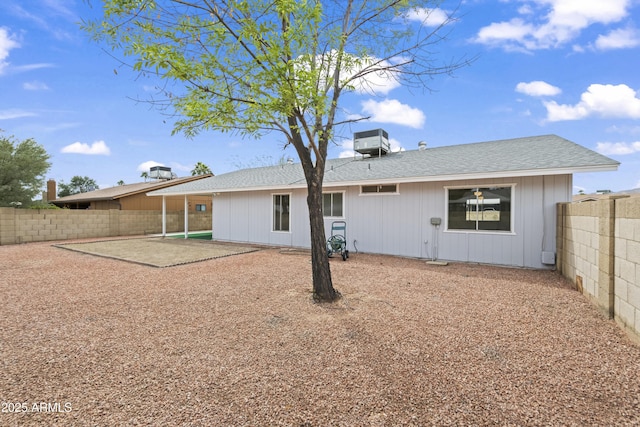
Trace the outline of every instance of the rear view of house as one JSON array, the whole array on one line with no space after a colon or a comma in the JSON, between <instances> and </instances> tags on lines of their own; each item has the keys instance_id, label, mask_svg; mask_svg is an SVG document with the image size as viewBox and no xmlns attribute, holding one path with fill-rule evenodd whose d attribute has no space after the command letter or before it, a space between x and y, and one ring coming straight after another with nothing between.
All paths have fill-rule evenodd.
<instances>
[{"instance_id":1,"label":"rear view of house","mask_svg":"<svg viewBox=\"0 0 640 427\"><path fill-rule=\"evenodd\" d=\"M332 221L346 221L348 228L348 246L353 251L435 259L537 268L551 268L555 264L556 204L572 200L572 173L616 170L619 163L561 137L550 135L431 148L421 144L419 149L394 153L388 151L388 135L382 130L356 133L353 147L360 153L357 157L327 160L323 187L325 227L328 235ZM150 192L148 196L167 197L179 195L190 197L207 195L213 198L213 238L219 240L296 247L311 247L304 175L300 164L288 163L282 165L241 170Z\"/></svg>"}]
</instances>

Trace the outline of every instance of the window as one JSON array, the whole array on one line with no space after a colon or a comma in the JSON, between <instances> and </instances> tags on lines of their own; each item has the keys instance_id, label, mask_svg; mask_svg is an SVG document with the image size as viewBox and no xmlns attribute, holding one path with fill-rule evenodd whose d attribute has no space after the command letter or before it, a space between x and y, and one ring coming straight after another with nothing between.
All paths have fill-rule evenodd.
<instances>
[{"instance_id":1,"label":"window","mask_svg":"<svg viewBox=\"0 0 640 427\"><path fill-rule=\"evenodd\" d=\"M370 185L361 187L361 194L382 193L397 193L397 184L388 184L384 185Z\"/></svg>"},{"instance_id":2,"label":"window","mask_svg":"<svg viewBox=\"0 0 640 427\"><path fill-rule=\"evenodd\" d=\"M335 193L323 193L323 213L324 217L343 217L343 192L337 192Z\"/></svg>"},{"instance_id":3,"label":"window","mask_svg":"<svg viewBox=\"0 0 640 427\"><path fill-rule=\"evenodd\" d=\"M207 211L206 210L206 204L196 204L195 209L196 207L196 211L203 212Z\"/></svg>"},{"instance_id":4,"label":"window","mask_svg":"<svg viewBox=\"0 0 640 427\"><path fill-rule=\"evenodd\" d=\"M273 231L289 231L289 221L290 199L290 195L286 194L281 195L273 195Z\"/></svg>"},{"instance_id":5,"label":"window","mask_svg":"<svg viewBox=\"0 0 640 427\"><path fill-rule=\"evenodd\" d=\"M448 219L448 230L498 231L511 231L511 212L512 186L497 187L455 188L448 189L447 211Z\"/></svg>"}]
</instances>

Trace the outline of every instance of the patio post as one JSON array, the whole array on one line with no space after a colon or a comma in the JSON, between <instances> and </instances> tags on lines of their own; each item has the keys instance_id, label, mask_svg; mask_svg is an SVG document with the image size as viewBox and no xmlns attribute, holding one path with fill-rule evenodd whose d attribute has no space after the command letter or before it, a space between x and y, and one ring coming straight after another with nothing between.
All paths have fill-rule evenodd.
<instances>
[{"instance_id":1,"label":"patio post","mask_svg":"<svg viewBox=\"0 0 640 427\"><path fill-rule=\"evenodd\" d=\"M213 240L213 199L215 199L215 193L212 193L211 196L211 240Z\"/></svg>"},{"instance_id":2,"label":"patio post","mask_svg":"<svg viewBox=\"0 0 640 427\"><path fill-rule=\"evenodd\" d=\"M188 213L189 215L188 206L188 197L185 193L184 200L184 238L188 240L188 228L189 230L188 221Z\"/></svg>"},{"instance_id":3,"label":"patio post","mask_svg":"<svg viewBox=\"0 0 640 427\"><path fill-rule=\"evenodd\" d=\"M163 195L162 198L162 237L166 237L166 196Z\"/></svg>"}]
</instances>

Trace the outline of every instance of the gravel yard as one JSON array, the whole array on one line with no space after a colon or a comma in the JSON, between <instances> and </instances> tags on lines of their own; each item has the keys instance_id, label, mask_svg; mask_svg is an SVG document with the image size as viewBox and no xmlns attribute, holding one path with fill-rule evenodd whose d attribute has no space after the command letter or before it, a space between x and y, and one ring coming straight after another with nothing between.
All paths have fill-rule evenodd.
<instances>
[{"instance_id":1,"label":"gravel yard","mask_svg":"<svg viewBox=\"0 0 640 427\"><path fill-rule=\"evenodd\" d=\"M299 252L284 253L272 248L163 269L60 249L48 242L0 247L0 399L2 403L0 425L93 425L277 426L516 425L640 425L640 347L631 343L612 321L606 319L562 278L553 272L468 265L430 266L419 260L351 253L350 260L331 259L334 285L345 297L331 306L312 303L309 256Z\"/></svg>"}]
</instances>

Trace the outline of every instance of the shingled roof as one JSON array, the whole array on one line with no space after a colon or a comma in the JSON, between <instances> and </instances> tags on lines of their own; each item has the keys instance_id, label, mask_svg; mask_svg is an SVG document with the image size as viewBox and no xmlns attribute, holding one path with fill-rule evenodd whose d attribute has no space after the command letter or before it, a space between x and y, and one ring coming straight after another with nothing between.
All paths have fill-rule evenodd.
<instances>
[{"instance_id":1,"label":"shingled roof","mask_svg":"<svg viewBox=\"0 0 640 427\"><path fill-rule=\"evenodd\" d=\"M392 153L379 157L355 157L327 160L324 187L411 182L418 182L505 177L569 174L573 173L617 170L619 162L556 135L537 136L430 148ZM209 194L213 192L223 192L302 188L307 187L300 162L267 167L244 169L200 180L150 192L150 196L185 194Z\"/></svg>"},{"instance_id":2,"label":"shingled roof","mask_svg":"<svg viewBox=\"0 0 640 427\"><path fill-rule=\"evenodd\" d=\"M124 197L170 187L208 178L214 176L210 174L205 175L193 176L168 180L156 181L121 185L72 195L58 198L50 203L59 204L87 202L103 200L115 200Z\"/></svg>"}]
</instances>

